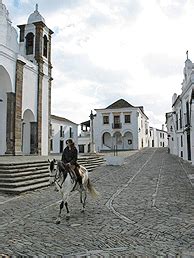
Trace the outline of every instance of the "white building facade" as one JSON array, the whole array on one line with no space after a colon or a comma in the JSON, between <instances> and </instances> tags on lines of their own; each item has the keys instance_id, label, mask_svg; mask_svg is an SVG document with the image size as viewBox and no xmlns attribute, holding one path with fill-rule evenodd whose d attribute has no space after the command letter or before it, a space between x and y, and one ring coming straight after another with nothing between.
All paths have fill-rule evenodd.
<instances>
[{"instance_id":1,"label":"white building facade","mask_svg":"<svg viewBox=\"0 0 194 258\"><path fill-rule=\"evenodd\" d=\"M70 138L73 140L77 148L78 144L78 124L75 123L65 118L53 115L51 115L51 130L50 149L50 153L53 154L58 154L63 152L63 150L66 146L66 140Z\"/></svg>"},{"instance_id":2,"label":"white building facade","mask_svg":"<svg viewBox=\"0 0 194 258\"><path fill-rule=\"evenodd\" d=\"M79 153L88 153L90 152L91 142L91 136L90 132L91 134L90 127L90 120L86 121L80 124L81 126L81 131L78 137L78 143Z\"/></svg>"},{"instance_id":3,"label":"white building facade","mask_svg":"<svg viewBox=\"0 0 194 258\"><path fill-rule=\"evenodd\" d=\"M167 131L164 130L164 126L161 130L156 128L150 127L149 134L149 147L157 147L155 148L162 147L168 147L168 135Z\"/></svg>"},{"instance_id":4,"label":"white building facade","mask_svg":"<svg viewBox=\"0 0 194 258\"><path fill-rule=\"evenodd\" d=\"M11 24L6 6L0 0L0 90L0 136L0 155L8 154L13 155L29 154L48 155L49 151L49 135L51 104L51 83L52 79L51 74L52 67L51 62L51 36L53 32L45 25L45 21L38 11L37 5L36 10L30 15L26 24L18 26L20 30L18 43L17 38L17 33L15 29Z\"/></svg>"},{"instance_id":5,"label":"white building facade","mask_svg":"<svg viewBox=\"0 0 194 258\"><path fill-rule=\"evenodd\" d=\"M169 152L182 158L193 163L191 164L194 165L194 64L188 58L185 62L184 73L184 78L182 84L182 91L180 95L174 94L172 100L172 111L166 114L166 122L168 134L168 140Z\"/></svg>"},{"instance_id":6,"label":"white building facade","mask_svg":"<svg viewBox=\"0 0 194 258\"><path fill-rule=\"evenodd\" d=\"M95 152L118 149L119 150L129 150L140 149L148 146L149 132L149 121L143 110L143 107L135 107L130 104L126 101L122 99L120 99L104 109L95 109L96 113L92 122L90 119L90 124L93 125L93 130L90 126L91 134L91 142L93 141L95 145Z\"/></svg>"}]
</instances>

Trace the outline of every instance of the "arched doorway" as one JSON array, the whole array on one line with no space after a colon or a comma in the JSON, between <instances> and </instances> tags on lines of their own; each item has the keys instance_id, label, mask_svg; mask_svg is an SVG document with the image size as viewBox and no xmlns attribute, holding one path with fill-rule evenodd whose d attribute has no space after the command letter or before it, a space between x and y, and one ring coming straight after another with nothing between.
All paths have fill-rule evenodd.
<instances>
[{"instance_id":1,"label":"arched doorway","mask_svg":"<svg viewBox=\"0 0 194 258\"><path fill-rule=\"evenodd\" d=\"M134 149L133 148L133 136L131 132L127 131L127 133L126 131L123 138L124 148L126 150Z\"/></svg>"},{"instance_id":2,"label":"arched doorway","mask_svg":"<svg viewBox=\"0 0 194 258\"><path fill-rule=\"evenodd\" d=\"M108 132L104 132L102 136L102 143L103 149L111 149L112 147L112 141L111 134Z\"/></svg>"},{"instance_id":3,"label":"arched doorway","mask_svg":"<svg viewBox=\"0 0 194 258\"><path fill-rule=\"evenodd\" d=\"M113 136L113 149L115 146L117 150L122 150L123 148L123 141L122 136L120 132L115 132Z\"/></svg>"},{"instance_id":4,"label":"arched doorway","mask_svg":"<svg viewBox=\"0 0 194 258\"><path fill-rule=\"evenodd\" d=\"M4 155L7 149L6 142L7 118L7 93L12 91L11 82L10 76L9 75L6 69L1 65L0 66L0 136L1 134L0 141L0 155Z\"/></svg>"},{"instance_id":5,"label":"arched doorway","mask_svg":"<svg viewBox=\"0 0 194 258\"><path fill-rule=\"evenodd\" d=\"M24 112L23 116L22 125L22 152L25 154L30 154L31 152L31 123L35 121L35 118L33 112L30 110L28 109Z\"/></svg>"}]
</instances>

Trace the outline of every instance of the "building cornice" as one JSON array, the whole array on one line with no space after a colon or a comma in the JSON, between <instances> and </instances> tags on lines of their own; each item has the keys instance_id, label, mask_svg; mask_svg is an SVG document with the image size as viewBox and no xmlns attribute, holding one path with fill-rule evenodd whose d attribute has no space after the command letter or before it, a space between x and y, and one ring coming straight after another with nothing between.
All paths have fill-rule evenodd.
<instances>
[{"instance_id":1,"label":"building cornice","mask_svg":"<svg viewBox=\"0 0 194 258\"><path fill-rule=\"evenodd\" d=\"M77 123L73 122L70 120L63 117L57 116L55 115L51 115L51 119L60 121L65 122L74 123L72 124L79 125Z\"/></svg>"}]
</instances>

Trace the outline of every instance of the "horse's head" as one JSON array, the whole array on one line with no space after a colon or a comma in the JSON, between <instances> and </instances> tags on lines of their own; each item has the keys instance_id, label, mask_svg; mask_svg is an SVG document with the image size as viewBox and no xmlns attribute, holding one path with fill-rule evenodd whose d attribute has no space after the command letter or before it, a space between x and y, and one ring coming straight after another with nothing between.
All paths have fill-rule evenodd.
<instances>
[{"instance_id":1,"label":"horse's head","mask_svg":"<svg viewBox=\"0 0 194 258\"><path fill-rule=\"evenodd\" d=\"M57 166L57 162L54 158L53 160L49 161L51 160L48 160L49 164L49 170L50 176L49 180L50 184L53 184L55 182L57 175L58 171Z\"/></svg>"}]
</instances>

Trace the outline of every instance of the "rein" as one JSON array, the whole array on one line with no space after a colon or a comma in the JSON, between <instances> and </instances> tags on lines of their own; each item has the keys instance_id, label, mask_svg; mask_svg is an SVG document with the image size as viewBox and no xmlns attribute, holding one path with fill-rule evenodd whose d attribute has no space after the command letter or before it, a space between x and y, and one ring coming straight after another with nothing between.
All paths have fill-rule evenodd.
<instances>
[{"instance_id":1,"label":"rein","mask_svg":"<svg viewBox=\"0 0 194 258\"><path fill-rule=\"evenodd\" d=\"M69 174L72 181L76 180L75 179L74 175L71 174L74 173L69 170L65 170L63 171L58 168L59 174L59 175L57 175L57 171L55 175L50 175L50 177L54 177L53 185L55 182L61 189L63 184L64 183L67 176L67 174ZM63 176L63 180L61 184L60 185L60 174L64 175ZM64 171L66 173L66 177L64 173Z\"/></svg>"},{"instance_id":2,"label":"rein","mask_svg":"<svg viewBox=\"0 0 194 258\"><path fill-rule=\"evenodd\" d=\"M60 181L60 176L57 176L57 172L55 175L50 175L50 177L54 177L53 185L55 182L61 189L62 187L62 186L65 180L64 179L61 185L60 185L58 181L59 179Z\"/></svg>"}]
</instances>

